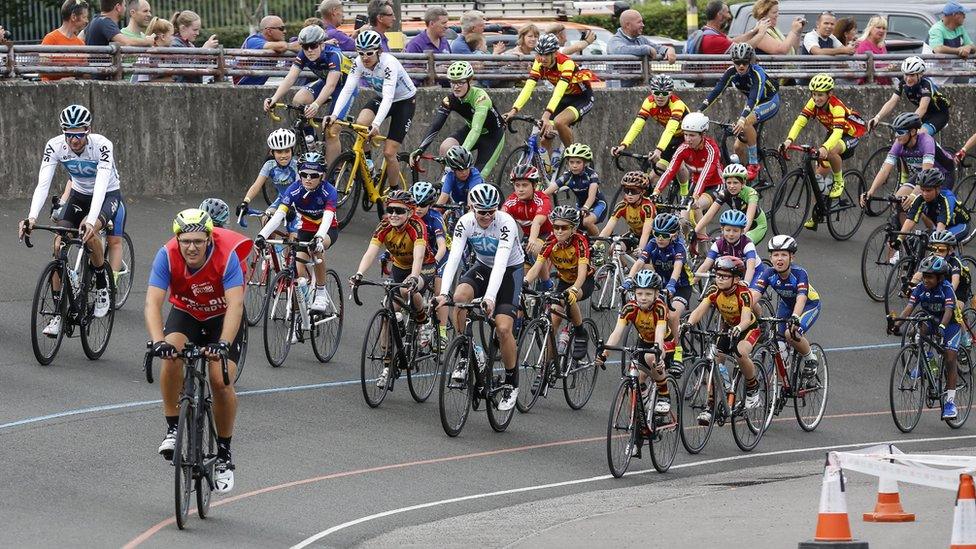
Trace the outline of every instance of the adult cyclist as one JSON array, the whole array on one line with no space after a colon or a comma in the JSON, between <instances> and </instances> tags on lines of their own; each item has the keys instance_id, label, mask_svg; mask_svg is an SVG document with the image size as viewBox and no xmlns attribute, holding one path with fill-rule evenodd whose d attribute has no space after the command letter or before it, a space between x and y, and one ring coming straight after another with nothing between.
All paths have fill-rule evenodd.
<instances>
[{"instance_id":1,"label":"adult cyclist","mask_svg":"<svg viewBox=\"0 0 976 549\"><path fill-rule=\"evenodd\" d=\"M867 128L870 133L898 104L899 98L903 97L916 107L915 113L922 121L921 131L933 136L948 124L950 103L947 96L941 92L939 88L930 77L924 76L927 67L925 61L916 55L903 60L901 67L904 77L899 80L895 91L889 99L872 119L868 121Z\"/></svg>"}]
</instances>

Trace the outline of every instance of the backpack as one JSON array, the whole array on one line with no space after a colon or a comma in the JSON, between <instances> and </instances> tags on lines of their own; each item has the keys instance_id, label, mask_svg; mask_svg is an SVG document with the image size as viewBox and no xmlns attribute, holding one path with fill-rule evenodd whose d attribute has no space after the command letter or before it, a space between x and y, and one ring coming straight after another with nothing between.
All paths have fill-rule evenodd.
<instances>
[{"instance_id":1,"label":"backpack","mask_svg":"<svg viewBox=\"0 0 976 549\"><path fill-rule=\"evenodd\" d=\"M703 37L707 35L719 35L720 33L711 28L706 26L693 32L691 36L687 40L683 52L685 54L699 54Z\"/></svg>"}]
</instances>

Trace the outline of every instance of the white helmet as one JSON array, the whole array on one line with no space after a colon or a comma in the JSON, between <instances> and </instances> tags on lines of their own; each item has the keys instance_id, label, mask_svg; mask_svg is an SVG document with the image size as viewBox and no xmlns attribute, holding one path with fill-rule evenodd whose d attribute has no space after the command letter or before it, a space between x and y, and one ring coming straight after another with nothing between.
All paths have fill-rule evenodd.
<instances>
[{"instance_id":1,"label":"white helmet","mask_svg":"<svg viewBox=\"0 0 976 549\"><path fill-rule=\"evenodd\" d=\"M926 70L926 66L925 61L920 57L916 56L912 56L907 58L902 62L901 69L904 74L924 74Z\"/></svg>"},{"instance_id":2,"label":"white helmet","mask_svg":"<svg viewBox=\"0 0 976 549\"><path fill-rule=\"evenodd\" d=\"M709 124L709 118L701 112L693 112L686 115L682 121L681 126L682 131L701 133L707 131Z\"/></svg>"},{"instance_id":3,"label":"white helmet","mask_svg":"<svg viewBox=\"0 0 976 549\"><path fill-rule=\"evenodd\" d=\"M274 150L279 150L292 149L296 143L296 135L291 129L280 128L275 130L268 136L267 143L269 149Z\"/></svg>"},{"instance_id":4,"label":"white helmet","mask_svg":"<svg viewBox=\"0 0 976 549\"><path fill-rule=\"evenodd\" d=\"M725 167L722 173L722 180L732 177L736 177L744 181L747 179L748 173L746 167L738 163L732 163Z\"/></svg>"},{"instance_id":5,"label":"white helmet","mask_svg":"<svg viewBox=\"0 0 976 549\"><path fill-rule=\"evenodd\" d=\"M776 235L768 242L767 246L768 252L779 251L787 251L793 253L797 252L797 241L792 236L783 234L784 235Z\"/></svg>"},{"instance_id":6,"label":"white helmet","mask_svg":"<svg viewBox=\"0 0 976 549\"><path fill-rule=\"evenodd\" d=\"M303 28L298 35L299 43L303 45L315 44L326 41L327 37L325 30L321 27L317 25L310 25Z\"/></svg>"}]
</instances>

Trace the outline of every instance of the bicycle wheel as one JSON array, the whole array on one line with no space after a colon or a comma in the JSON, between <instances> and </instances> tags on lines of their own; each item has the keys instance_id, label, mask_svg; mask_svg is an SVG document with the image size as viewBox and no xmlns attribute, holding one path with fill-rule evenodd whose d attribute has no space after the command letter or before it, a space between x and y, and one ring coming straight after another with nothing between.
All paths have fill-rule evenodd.
<instances>
[{"instance_id":1,"label":"bicycle wheel","mask_svg":"<svg viewBox=\"0 0 976 549\"><path fill-rule=\"evenodd\" d=\"M889 386L889 399L891 414L897 428L904 433L909 433L914 429L920 419L925 399L925 374L918 369L924 364L919 347L911 343L900 350L893 363Z\"/></svg>"},{"instance_id":2,"label":"bicycle wheel","mask_svg":"<svg viewBox=\"0 0 976 549\"><path fill-rule=\"evenodd\" d=\"M973 342L976 341L976 309L964 305L965 307L962 314L962 324L961 329L963 329L961 346L968 349L972 349Z\"/></svg>"},{"instance_id":3,"label":"bicycle wheel","mask_svg":"<svg viewBox=\"0 0 976 549\"><path fill-rule=\"evenodd\" d=\"M976 211L976 174L969 174L956 183L954 188L958 201L968 212L972 212Z\"/></svg>"},{"instance_id":4,"label":"bicycle wheel","mask_svg":"<svg viewBox=\"0 0 976 549\"><path fill-rule=\"evenodd\" d=\"M756 348L753 354L753 361L757 368L762 368L766 376L769 386L769 403L765 421L763 426L763 430L768 430L771 424L773 417L780 412L782 405L780 401L786 398L782 396L783 384L778 374L775 359L777 351L777 344L772 341L768 342Z\"/></svg>"},{"instance_id":5,"label":"bicycle wheel","mask_svg":"<svg viewBox=\"0 0 976 549\"><path fill-rule=\"evenodd\" d=\"M847 240L856 233L864 218L864 211L859 204L859 197L866 189L863 175L858 170L844 170L843 175L845 183L844 193L839 197L834 199L827 199L827 207L826 218L828 230L834 239L840 241Z\"/></svg>"},{"instance_id":6,"label":"bicycle wheel","mask_svg":"<svg viewBox=\"0 0 976 549\"><path fill-rule=\"evenodd\" d=\"M550 363L556 357L548 357L547 349L550 330L549 322L544 319L538 318L530 321L522 330L519 338L517 363L519 369L520 391L515 404L521 413L526 413L530 411L547 387Z\"/></svg>"},{"instance_id":7,"label":"bicycle wheel","mask_svg":"<svg viewBox=\"0 0 976 549\"><path fill-rule=\"evenodd\" d=\"M711 364L707 358L702 358L697 361L690 371L686 371L683 375L684 379L681 395L681 411L679 415L681 422L681 441L686 450L691 454L697 454L703 450L710 436L718 403L713 397L715 385ZM710 414L711 420L706 423L700 424L697 417L706 411Z\"/></svg>"},{"instance_id":8,"label":"bicycle wheel","mask_svg":"<svg viewBox=\"0 0 976 549\"><path fill-rule=\"evenodd\" d=\"M277 195L277 193L271 178L265 178L265 181L261 188L262 196L264 200L266 205L270 207ZM298 156L296 153L296 157Z\"/></svg>"},{"instance_id":9,"label":"bicycle wheel","mask_svg":"<svg viewBox=\"0 0 976 549\"><path fill-rule=\"evenodd\" d=\"M131 291L133 276L133 270L135 265L134 248L130 236L125 231L122 235L122 256L119 269L115 273L115 300L114 305L115 309L121 309L127 300Z\"/></svg>"},{"instance_id":10,"label":"bicycle wheel","mask_svg":"<svg viewBox=\"0 0 976 549\"><path fill-rule=\"evenodd\" d=\"M971 356L968 349L961 347L958 350L957 365L957 378L955 400L954 399L957 409L957 418L946 420L946 422L951 428L956 429L961 428L967 420L971 410L973 395L972 385L973 381Z\"/></svg>"},{"instance_id":11,"label":"bicycle wheel","mask_svg":"<svg viewBox=\"0 0 976 549\"><path fill-rule=\"evenodd\" d=\"M751 451L757 446L765 431L766 421L766 416L769 410L769 387L765 372L762 368L756 368L756 377L759 385L758 392L760 397L758 406L751 408L745 408L746 392L746 380L744 375L740 372L735 382L735 402L731 419L733 438L737 446L743 451Z\"/></svg>"},{"instance_id":12,"label":"bicycle wheel","mask_svg":"<svg viewBox=\"0 0 976 549\"><path fill-rule=\"evenodd\" d=\"M906 305L912 288L911 279L915 272L915 261L910 257L902 257L895 265L889 274L888 279L886 283L884 295L885 315L900 314Z\"/></svg>"},{"instance_id":13,"label":"bicycle wheel","mask_svg":"<svg viewBox=\"0 0 976 549\"><path fill-rule=\"evenodd\" d=\"M673 404L668 414L659 415L654 413L654 425L648 442L651 453L652 462L656 470L661 473L666 472L672 465L679 445L680 406ZM680 390L674 378L668 375L667 382L669 394L676 396L680 394ZM655 390L655 397L651 407L656 406L657 395ZM676 398L672 396L672 404Z\"/></svg>"},{"instance_id":14,"label":"bicycle wheel","mask_svg":"<svg viewBox=\"0 0 976 549\"><path fill-rule=\"evenodd\" d=\"M495 178L495 185L501 191L502 201L514 191L512 184L508 176L513 168L517 165L525 163L525 159L529 154L529 147L526 145L522 145L513 149L506 157L504 161L500 166L501 169L497 171Z\"/></svg>"},{"instance_id":15,"label":"bicycle wheel","mask_svg":"<svg viewBox=\"0 0 976 549\"><path fill-rule=\"evenodd\" d=\"M793 388L793 399L795 416L799 425L804 431L811 432L815 430L821 422L825 412L828 399L829 379L828 362L826 354L821 346L816 343L811 343L811 349L818 361L818 365L815 375L805 383L801 378L802 363L802 357L796 356L796 362L793 369L791 384Z\"/></svg>"},{"instance_id":16,"label":"bicycle wheel","mask_svg":"<svg viewBox=\"0 0 976 549\"><path fill-rule=\"evenodd\" d=\"M861 256L861 272L862 284L867 294L874 301L883 303L886 283L893 264L890 260L892 252L887 240L886 225L882 225L872 230L866 241Z\"/></svg>"},{"instance_id":17,"label":"bicycle wheel","mask_svg":"<svg viewBox=\"0 0 976 549\"><path fill-rule=\"evenodd\" d=\"M325 279L325 290L329 298L330 306L327 310L321 313L317 312L312 315L312 326L311 335L313 352L318 360L323 363L329 362L334 356L338 348L342 332L344 311L342 288L338 275L334 270L328 268Z\"/></svg>"},{"instance_id":18,"label":"bicycle wheel","mask_svg":"<svg viewBox=\"0 0 976 549\"><path fill-rule=\"evenodd\" d=\"M240 355L236 364L236 370L233 381L235 385L240 378L245 367L248 347L249 328L245 320L243 318L239 329L242 331L242 338Z\"/></svg>"},{"instance_id":19,"label":"bicycle wheel","mask_svg":"<svg viewBox=\"0 0 976 549\"><path fill-rule=\"evenodd\" d=\"M108 312L104 317L98 318L94 316L94 312L97 290L94 269L89 266L84 267L83 280L83 287L88 289L81 328L81 341L83 350L87 358L91 360L96 360L100 358L106 349L112 333L116 308L114 304L115 289L114 284L114 278L109 262L104 262L103 267L108 286L110 302Z\"/></svg>"},{"instance_id":20,"label":"bicycle wheel","mask_svg":"<svg viewBox=\"0 0 976 549\"><path fill-rule=\"evenodd\" d=\"M347 150L336 157L328 169L328 180L335 184L337 191L336 217L340 231L351 221L359 202L363 185L360 179L356 160L356 156L354 152Z\"/></svg>"},{"instance_id":21,"label":"bicycle wheel","mask_svg":"<svg viewBox=\"0 0 976 549\"><path fill-rule=\"evenodd\" d=\"M181 402L176 435L176 447L173 455L175 498L175 517L178 528L182 530L185 526L190 505L190 497L193 490L193 460L190 431L194 425L193 408L186 402Z\"/></svg>"},{"instance_id":22,"label":"bicycle wheel","mask_svg":"<svg viewBox=\"0 0 976 549\"><path fill-rule=\"evenodd\" d=\"M488 362L484 369L483 373L484 377L485 393L489 398L486 399L486 408L489 424L495 432L504 432L510 424L517 408L514 407L506 411L502 411L498 409L498 405L503 397L503 391L496 389L503 384L500 377L494 374L494 365L497 359L498 351L495 347L495 343L493 342L488 347Z\"/></svg>"},{"instance_id":23,"label":"bicycle wheel","mask_svg":"<svg viewBox=\"0 0 976 549\"><path fill-rule=\"evenodd\" d=\"M637 443L637 399L641 397L630 378L626 378L621 381L610 409L607 431L607 457L609 469L614 477L619 478L625 474L632 458L632 453Z\"/></svg>"},{"instance_id":24,"label":"bicycle wheel","mask_svg":"<svg viewBox=\"0 0 976 549\"><path fill-rule=\"evenodd\" d=\"M619 300L617 292L616 266L612 263L601 266L594 274L594 289L590 298L591 317L596 321L601 339L605 339L613 330L616 324L617 309L619 304Z\"/></svg>"},{"instance_id":25,"label":"bicycle wheel","mask_svg":"<svg viewBox=\"0 0 976 549\"><path fill-rule=\"evenodd\" d=\"M280 367L284 362L290 349L292 335L296 327L297 305L291 276L288 271L282 271L275 276L267 290L264 307L265 311L263 326L264 346L265 354L272 367Z\"/></svg>"},{"instance_id":26,"label":"bicycle wheel","mask_svg":"<svg viewBox=\"0 0 976 549\"><path fill-rule=\"evenodd\" d=\"M66 313L67 299L62 299L63 293L63 285L61 290L54 290L54 285L56 281L64 279L61 270L61 263L55 260L48 263L42 271L35 288L32 302L31 317L31 340L34 356L41 365L48 365L52 362L58 351L63 340L68 321ZM44 335L43 331L55 317L61 318L61 327L56 336L52 337Z\"/></svg>"},{"instance_id":27,"label":"bicycle wheel","mask_svg":"<svg viewBox=\"0 0 976 549\"><path fill-rule=\"evenodd\" d=\"M200 424L197 429L197 433L202 435L199 448L202 454L202 463L207 464L203 474L198 474L195 483L194 489L196 493L196 499L198 515L201 519L206 519L210 509L212 491L211 486L214 476L216 449L216 433L212 410L207 408L206 413L198 414Z\"/></svg>"},{"instance_id":28,"label":"bicycle wheel","mask_svg":"<svg viewBox=\"0 0 976 549\"><path fill-rule=\"evenodd\" d=\"M246 261L247 271L245 285L245 320L249 326L256 326L263 316L265 312L264 306L266 302L265 298L270 271L271 263L265 259L264 253L254 248L250 253ZM277 253L273 250L268 253Z\"/></svg>"},{"instance_id":29,"label":"bicycle wheel","mask_svg":"<svg viewBox=\"0 0 976 549\"><path fill-rule=\"evenodd\" d=\"M437 333L435 319L432 315L427 321L432 324L432 335L429 345L423 350L416 341L412 348L407 375L408 384L411 395L417 403L421 403L427 400L433 391L439 366L439 360L443 349L440 348L440 338Z\"/></svg>"},{"instance_id":30,"label":"bicycle wheel","mask_svg":"<svg viewBox=\"0 0 976 549\"><path fill-rule=\"evenodd\" d=\"M873 152L864 164L862 169L862 173L867 178L873 180L880 171L889 152L891 146L882 146ZM870 202L866 205L865 212L869 217L876 217L886 213L891 205L887 203ZM891 171L888 177L879 189L896 189L899 176L899 170L897 167Z\"/></svg>"},{"instance_id":31,"label":"bicycle wheel","mask_svg":"<svg viewBox=\"0 0 976 549\"><path fill-rule=\"evenodd\" d=\"M392 365L396 352L393 339L392 326L395 320L391 312L385 309L379 309L373 316L369 324L363 340L361 356L361 387L364 399L369 407L376 408L382 403L391 388L393 380ZM385 369L389 370L385 384L377 385L377 380L382 374Z\"/></svg>"},{"instance_id":32,"label":"bicycle wheel","mask_svg":"<svg viewBox=\"0 0 976 549\"><path fill-rule=\"evenodd\" d=\"M795 237L799 234L810 215L812 195L806 172L799 168L787 173L774 196L772 209L768 214L773 234L787 234Z\"/></svg>"},{"instance_id":33,"label":"bicycle wheel","mask_svg":"<svg viewBox=\"0 0 976 549\"><path fill-rule=\"evenodd\" d=\"M572 348L570 350L569 370L563 380L564 393L567 404L574 410L579 410L583 408L591 397L593 393L598 375L598 368L593 364L599 339L596 323L590 319L585 319L579 329L586 330L586 339L587 343L585 356L581 359L572 358ZM575 342L571 340L568 346L573 347Z\"/></svg>"},{"instance_id":34,"label":"bicycle wheel","mask_svg":"<svg viewBox=\"0 0 976 549\"><path fill-rule=\"evenodd\" d=\"M455 437L459 435L465 424L471 408L472 396L474 388L474 372L467 366L472 359L466 336L462 335L454 338L448 346L440 368L439 379L439 413L442 426L446 434L451 437ZM464 381L453 381L452 374L459 369L464 372Z\"/></svg>"},{"instance_id":35,"label":"bicycle wheel","mask_svg":"<svg viewBox=\"0 0 976 549\"><path fill-rule=\"evenodd\" d=\"M759 205L762 210L768 212L773 208L776 189L780 186L787 172L788 167L785 160L779 152L774 149L766 148L760 150L761 161L763 169L760 173L760 183L754 186L760 193L760 201Z\"/></svg>"}]
</instances>

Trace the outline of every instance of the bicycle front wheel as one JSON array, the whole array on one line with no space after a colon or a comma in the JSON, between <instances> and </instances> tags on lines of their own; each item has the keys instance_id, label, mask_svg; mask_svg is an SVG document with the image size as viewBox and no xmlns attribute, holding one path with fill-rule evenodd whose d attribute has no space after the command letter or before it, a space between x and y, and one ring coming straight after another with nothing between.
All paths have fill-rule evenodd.
<instances>
[{"instance_id":1,"label":"bicycle front wheel","mask_svg":"<svg viewBox=\"0 0 976 549\"><path fill-rule=\"evenodd\" d=\"M361 356L361 386L364 399L369 407L376 408L382 403L390 389L393 381L393 361L396 354L392 331L395 320L391 312L385 309L380 309L372 317L363 340ZM385 370L385 382L377 381L382 379Z\"/></svg>"},{"instance_id":2,"label":"bicycle front wheel","mask_svg":"<svg viewBox=\"0 0 976 549\"><path fill-rule=\"evenodd\" d=\"M245 320L249 326L256 326L265 313L265 297L267 290L271 263L265 259L264 253L254 247L246 260L247 270L247 278L245 282ZM268 253L276 253L272 250Z\"/></svg>"},{"instance_id":3,"label":"bicycle front wheel","mask_svg":"<svg viewBox=\"0 0 976 549\"><path fill-rule=\"evenodd\" d=\"M684 379L680 402L682 409L679 416L681 423L681 441L686 450L691 454L697 454L703 450L706 445L711 433L718 402L713 396L716 392L715 377L712 373L712 366L707 358L702 358L697 361L691 369L683 374Z\"/></svg>"},{"instance_id":4,"label":"bicycle front wheel","mask_svg":"<svg viewBox=\"0 0 976 549\"><path fill-rule=\"evenodd\" d=\"M198 515L201 519L205 519L209 513L211 502L211 483L214 477L216 450L216 433L212 410L208 408L205 413L198 414L200 424L197 429L197 433L202 434L202 440L200 446L203 462L208 464L205 468L204 474L198 475L195 481L195 489Z\"/></svg>"},{"instance_id":5,"label":"bicycle front wheel","mask_svg":"<svg viewBox=\"0 0 976 549\"><path fill-rule=\"evenodd\" d=\"M191 494L193 490L193 453L191 443L192 435L190 431L195 426L193 408L186 402L181 402L176 437L176 445L173 456L174 476L175 516L178 529L184 530L188 515Z\"/></svg>"},{"instance_id":6,"label":"bicycle front wheel","mask_svg":"<svg viewBox=\"0 0 976 549\"><path fill-rule=\"evenodd\" d=\"M469 354L469 348L466 336L459 336L454 338L448 346L439 372L439 413L442 426L446 434L451 437L455 437L459 435L465 424L471 409L472 397L474 389L474 374L469 365L472 358ZM458 372L458 380L454 379L454 372Z\"/></svg>"},{"instance_id":7,"label":"bicycle front wheel","mask_svg":"<svg viewBox=\"0 0 976 549\"><path fill-rule=\"evenodd\" d=\"M885 315L887 316L900 314L908 302L912 287L911 280L915 273L916 262L910 257L902 257L895 265L889 274L886 282L884 295Z\"/></svg>"},{"instance_id":8,"label":"bicycle front wheel","mask_svg":"<svg viewBox=\"0 0 976 549\"><path fill-rule=\"evenodd\" d=\"M916 426L921 416L925 398L925 374L919 369L924 366L923 356L918 346L912 344L901 349L893 362L889 387L889 398L891 414L897 428L904 433L910 433Z\"/></svg>"},{"instance_id":9,"label":"bicycle front wheel","mask_svg":"<svg viewBox=\"0 0 976 549\"><path fill-rule=\"evenodd\" d=\"M489 424L495 432L504 432L510 424L516 411L516 407L504 411L499 409L498 405L503 398L505 390L500 388L504 382L494 374L494 365L497 359L498 351L493 342L488 348L488 362L483 371L486 400L486 408Z\"/></svg>"},{"instance_id":10,"label":"bicycle front wheel","mask_svg":"<svg viewBox=\"0 0 976 549\"><path fill-rule=\"evenodd\" d=\"M408 384L411 395L416 402L421 403L425 402L433 392L439 367L439 362L442 350L435 317L431 314L428 319L432 336L426 348L421 348L416 335L412 349L407 376Z\"/></svg>"},{"instance_id":11,"label":"bicycle front wheel","mask_svg":"<svg viewBox=\"0 0 976 549\"><path fill-rule=\"evenodd\" d=\"M328 180L333 182L337 190L336 219L341 231L351 220L357 208L362 190L362 182L359 176L355 153L351 151L346 151L337 156L328 169Z\"/></svg>"},{"instance_id":12,"label":"bicycle front wheel","mask_svg":"<svg viewBox=\"0 0 976 549\"><path fill-rule=\"evenodd\" d=\"M639 392L631 379L626 378L621 381L610 409L607 431L607 453L608 465L612 475L617 478L622 477L627 471L638 441L637 419L637 401L640 397Z\"/></svg>"},{"instance_id":13,"label":"bicycle front wheel","mask_svg":"<svg viewBox=\"0 0 976 549\"><path fill-rule=\"evenodd\" d=\"M584 319L583 324L576 330L583 330L586 335L586 353L582 359L570 358L569 362L569 370L563 380L564 393L567 404L574 410L579 410L584 407L593 394L598 374L598 370L594 363L597 347L599 340L599 335L596 324L590 319ZM571 340L569 344L570 348L575 345L575 341ZM572 353L572 348L568 350Z\"/></svg>"},{"instance_id":14,"label":"bicycle front wheel","mask_svg":"<svg viewBox=\"0 0 976 549\"><path fill-rule=\"evenodd\" d=\"M780 186L787 172L787 165L785 160L779 152L774 149L767 148L760 151L761 161L763 168L759 176L759 182L753 186L760 194L760 200L759 207L764 211L771 211L773 207L775 194L776 189Z\"/></svg>"},{"instance_id":15,"label":"bicycle front wheel","mask_svg":"<svg viewBox=\"0 0 976 549\"><path fill-rule=\"evenodd\" d=\"M515 404L521 413L529 412L547 387L550 364L556 357L548 357L549 323L544 319L538 318L531 321L522 329L519 337L517 363L521 388Z\"/></svg>"},{"instance_id":16,"label":"bicycle front wheel","mask_svg":"<svg viewBox=\"0 0 976 549\"><path fill-rule=\"evenodd\" d=\"M827 356L822 347L816 343L810 343L811 349L818 363L816 372L811 378L804 380L802 374L802 357L797 356L792 378L794 410L799 426L805 431L811 432L818 427L824 415L828 398L829 377Z\"/></svg>"},{"instance_id":17,"label":"bicycle front wheel","mask_svg":"<svg viewBox=\"0 0 976 549\"><path fill-rule=\"evenodd\" d=\"M653 414L653 420L654 424L651 428L651 434L649 441L652 462L656 470L661 473L666 472L672 465L676 455L680 436L680 406L676 405L676 397L681 393L676 381L673 377L667 376L667 385L672 404L670 411L666 414ZM656 394L652 406L653 410L660 395L652 388Z\"/></svg>"},{"instance_id":18,"label":"bicycle front wheel","mask_svg":"<svg viewBox=\"0 0 976 549\"><path fill-rule=\"evenodd\" d=\"M590 307L592 315L598 326L598 332L601 338L606 338L614 330L619 302L617 290L618 286L616 266L612 263L601 266L594 274L594 289L590 298Z\"/></svg>"},{"instance_id":19,"label":"bicycle front wheel","mask_svg":"<svg viewBox=\"0 0 976 549\"><path fill-rule=\"evenodd\" d=\"M84 268L83 285L88 291L85 301L85 309L81 329L81 341L83 350L87 358L91 360L96 360L100 358L106 349L113 329L115 312L114 299L115 293L114 278L110 265L106 261L103 265L104 269L104 275L107 279L109 298L110 302L107 314L101 318L95 317L94 312L97 292L96 277L94 270L90 265Z\"/></svg>"},{"instance_id":20,"label":"bicycle front wheel","mask_svg":"<svg viewBox=\"0 0 976 549\"><path fill-rule=\"evenodd\" d=\"M961 179L954 187L954 191L957 193L958 203L962 205L967 211L971 212L976 211L976 174L970 174Z\"/></svg>"},{"instance_id":21,"label":"bicycle front wheel","mask_svg":"<svg viewBox=\"0 0 976 549\"><path fill-rule=\"evenodd\" d=\"M799 234L810 215L812 196L806 173L801 167L788 173L774 195L772 210L769 214L770 221L773 234L787 234L795 237Z\"/></svg>"},{"instance_id":22,"label":"bicycle front wheel","mask_svg":"<svg viewBox=\"0 0 976 549\"><path fill-rule=\"evenodd\" d=\"M275 276L266 292L264 308L266 312L264 317L263 330L265 354L272 367L280 367L284 362L290 349L292 335L296 327L297 301L293 293L292 279L288 271L282 271Z\"/></svg>"},{"instance_id":23,"label":"bicycle front wheel","mask_svg":"<svg viewBox=\"0 0 976 549\"><path fill-rule=\"evenodd\" d=\"M843 174L845 185L843 194L839 198L827 199L827 206L826 219L828 230L834 239L840 241L845 241L855 234L863 221L864 211L859 204L859 197L866 189L863 175L858 170L845 170Z\"/></svg>"},{"instance_id":24,"label":"bicycle front wheel","mask_svg":"<svg viewBox=\"0 0 976 549\"><path fill-rule=\"evenodd\" d=\"M329 306L327 310L322 312L315 312L312 316L312 327L311 331L313 352L318 360L323 363L329 362L335 356L340 340L342 331L344 310L341 284L337 272L328 268L325 279L325 291L329 299Z\"/></svg>"},{"instance_id":25,"label":"bicycle front wheel","mask_svg":"<svg viewBox=\"0 0 976 549\"><path fill-rule=\"evenodd\" d=\"M763 368L755 368L758 385L759 403L754 407L750 408L746 407L746 389L747 383L744 375L740 372L735 383L735 401L731 418L733 438L740 449L747 452L753 450L759 443L767 425L766 418L770 408L769 395L769 385Z\"/></svg>"},{"instance_id":26,"label":"bicycle front wheel","mask_svg":"<svg viewBox=\"0 0 976 549\"><path fill-rule=\"evenodd\" d=\"M872 230L866 241L861 256L861 272L862 284L867 294L874 302L884 302L884 294L888 276L894 264L890 261L893 252L888 244L888 239L886 231L887 225L882 225Z\"/></svg>"},{"instance_id":27,"label":"bicycle front wheel","mask_svg":"<svg viewBox=\"0 0 976 549\"><path fill-rule=\"evenodd\" d=\"M514 190L513 186L508 176L516 165L524 164L529 155L529 147L526 145L522 145L513 149L506 157L504 161L501 165L501 169L496 173L495 184L498 188L503 198L509 196Z\"/></svg>"},{"instance_id":28,"label":"bicycle front wheel","mask_svg":"<svg viewBox=\"0 0 976 549\"><path fill-rule=\"evenodd\" d=\"M63 280L60 261L51 261L46 265L41 274L36 285L32 303L31 316L31 337L32 347L35 357L40 364L45 366L50 364L56 355L64 338L64 334L67 329L67 317L65 313L67 302L65 298L64 285L69 282ZM60 328L56 336L46 336L42 331L56 318L60 318ZM55 283L62 284L60 290L54 290Z\"/></svg>"},{"instance_id":29,"label":"bicycle front wheel","mask_svg":"<svg viewBox=\"0 0 976 549\"><path fill-rule=\"evenodd\" d=\"M957 377L955 402L957 409L957 417L946 421L949 426L954 429L961 428L967 420L971 410L973 397L973 366L971 360L971 356L968 349L960 347L958 351L957 364Z\"/></svg>"},{"instance_id":30,"label":"bicycle front wheel","mask_svg":"<svg viewBox=\"0 0 976 549\"><path fill-rule=\"evenodd\" d=\"M127 300L131 291L133 276L133 272L135 264L134 249L131 238L127 233L122 233L122 243L121 262L119 268L115 273L115 299L114 308L121 309Z\"/></svg>"}]
</instances>

